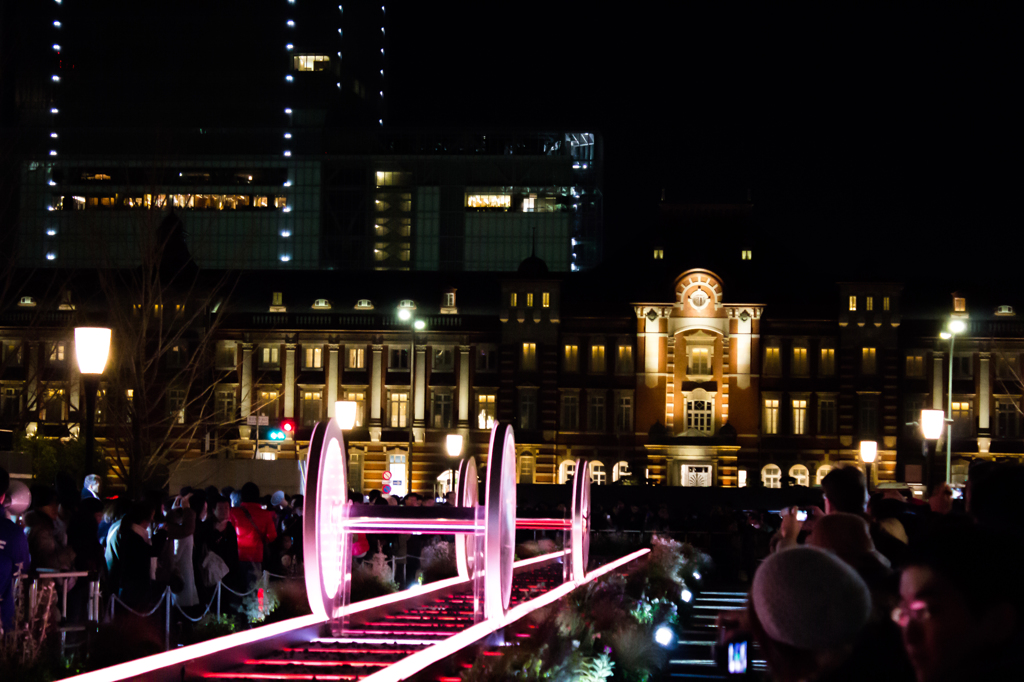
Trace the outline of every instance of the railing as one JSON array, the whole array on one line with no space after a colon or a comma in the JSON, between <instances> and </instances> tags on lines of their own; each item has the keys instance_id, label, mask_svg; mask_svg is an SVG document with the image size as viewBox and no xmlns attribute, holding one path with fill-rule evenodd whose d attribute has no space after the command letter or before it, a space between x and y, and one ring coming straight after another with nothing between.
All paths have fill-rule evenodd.
<instances>
[{"instance_id":1,"label":"railing","mask_svg":"<svg viewBox=\"0 0 1024 682\"><path fill-rule=\"evenodd\" d=\"M68 602L68 593L74 580L85 578L89 579L86 615L86 623L99 624L100 616L100 594L99 579L96 573L85 571L68 571L54 572L44 571L39 573L30 582L28 595L30 608L29 613L35 613L37 606L41 580L61 581L61 599L60 603L61 623L58 628L61 638L61 655L63 656L67 647L67 633L72 632L86 632L89 626L83 624L69 625L67 616Z\"/></svg>"}]
</instances>

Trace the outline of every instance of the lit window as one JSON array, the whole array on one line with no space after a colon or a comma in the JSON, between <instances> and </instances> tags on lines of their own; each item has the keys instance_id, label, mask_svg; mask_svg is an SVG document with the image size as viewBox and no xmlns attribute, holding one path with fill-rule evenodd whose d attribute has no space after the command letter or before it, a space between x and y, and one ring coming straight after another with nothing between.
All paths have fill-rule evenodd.
<instances>
[{"instance_id":1,"label":"lit window","mask_svg":"<svg viewBox=\"0 0 1024 682\"><path fill-rule=\"evenodd\" d=\"M769 464L762 469L762 481L765 488L781 488L781 470L777 465Z\"/></svg>"},{"instance_id":2,"label":"lit window","mask_svg":"<svg viewBox=\"0 0 1024 682\"><path fill-rule=\"evenodd\" d=\"M781 374L781 351L779 347L776 346L766 347L765 356L765 366L764 373L767 375L777 375Z\"/></svg>"},{"instance_id":3,"label":"lit window","mask_svg":"<svg viewBox=\"0 0 1024 682\"><path fill-rule=\"evenodd\" d=\"M513 291L510 295L510 306L512 307L516 307L517 305L517 293Z\"/></svg>"},{"instance_id":4,"label":"lit window","mask_svg":"<svg viewBox=\"0 0 1024 682\"><path fill-rule=\"evenodd\" d=\"M365 348L350 348L348 352L348 369L363 369L365 360Z\"/></svg>"},{"instance_id":5,"label":"lit window","mask_svg":"<svg viewBox=\"0 0 1024 682\"><path fill-rule=\"evenodd\" d=\"M569 483L575 474L575 462L571 460L563 460L559 466L559 483L564 484Z\"/></svg>"},{"instance_id":6,"label":"lit window","mask_svg":"<svg viewBox=\"0 0 1024 682\"><path fill-rule=\"evenodd\" d=\"M690 399L685 402L687 431L694 430L708 434L712 433L713 427L713 417L714 403L712 400L700 399Z\"/></svg>"},{"instance_id":7,"label":"lit window","mask_svg":"<svg viewBox=\"0 0 1024 682\"><path fill-rule=\"evenodd\" d=\"M293 69L296 71L323 71L330 69L330 59L329 55L313 54L293 55Z\"/></svg>"},{"instance_id":8,"label":"lit window","mask_svg":"<svg viewBox=\"0 0 1024 682\"><path fill-rule=\"evenodd\" d=\"M810 479L809 471L805 465L797 464L791 467L789 471L789 476L794 479L794 483L796 486L809 487L809 477Z\"/></svg>"},{"instance_id":9,"label":"lit window","mask_svg":"<svg viewBox=\"0 0 1024 682\"><path fill-rule=\"evenodd\" d=\"M849 311L857 311L857 299L855 295L851 295L849 298Z\"/></svg>"},{"instance_id":10,"label":"lit window","mask_svg":"<svg viewBox=\"0 0 1024 682\"><path fill-rule=\"evenodd\" d=\"M278 419L279 392L275 390L273 391L269 390L260 392L260 400L256 410L260 414L265 415L272 419Z\"/></svg>"},{"instance_id":11,"label":"lit window","mask_svg":"<svg viewBox=\"0 0 1024 682\"><path fill-rule=\"evenodd\" d=\"M451 292L444 293L444 307L455 307L455 293Z\"/></svg>"},{"instance_id":12,"label":"lit window","mask_svg":"<svg viewBox=\"0 0 1024 682\"><path fill-rule=\"evenodd\" d=\"M687 374L692 375L711 375L710 349L706 347L694 347L689 350L689 365Z\"/></svg>"},{"instance_id":13,"label":"lit window","mask_svg":"<svg viewBox=\"0 0 1024 682\"><path fill-rule=\"evenodd\" d=\"M630 373L633 371L632 346L628 345L619 345L617 349L616 368L617 373Z\"/></svg>"},{"instance_id":14,"label":"lit window","mask_svg":"<svg viewBox=\"0 0 1024 682\"><path fill-rule=\"evenodd\" d=\"M65 359L65 344L61 343L56 343L51 346L50 359L51 362L63 362Z\"/></svg>"},{"instance_id":15,"label":"lit window","mask_svg":"<svg viewBox=\"0 0 1024 682\"><path fill-rule=\"evenodd\" d=\"M578 345L572 344L564 346L564 367L566 372L574 372L578 371Z\"/></svg>"},{"instance_id":16,"label":"lit window","mask_svg":"<svg viewBox=\"0 0 1024 682\"><path fill-rule=\"evenodd\" d=\"M876 348L870 347L864 347L862 350L862 361L861 370L863 374L874 374L876 371Z\"/></svg>"},{"instance_id":17,"label":"lit window","mask_svg":"<svg viewBox=\"0 0 1024 682\"><path fill-rule=\"evenodd\" d=\"M779 409L779 399L764 399L764 433L768 435L774 435L778 433Z\"/></svg>"},{"instance_id":18,"label":"lit window","mask_svg":"<svg viewBox=\"0 0 1024 682\"><path fill-rule=\"evenodd\" d=\"M865 306L867 311L873 311L873 296L867 296L865 299Z\"/></svg>"},{"instance_id":19,"label":"lit window","mask_svg":"<svg viewBox=\"0 0 1024 682\"><path fill-rule=\"evenodd\" d=\"M793 347L793 360L791 370L791 374L799 376L806 376L808 373L808 359L807 348L803 347Z\"/></svg>"},{"instance_id":20,"label":"lit window","mask_svg":"<svg viewBox=\"0 0 1024 682\"><path fill-rule=\"evenodd\" d=\"M496 395L492 393L482 393L477 395L477 414L478 428L483 429L488 429L492 428L496 417Z\"/></svg>"},{"instance_id":21,"label":"lit window","mask_svg":"<svg viewBox=\"0 0 1024 682\"><path fill-rule=\"evenodd\" d=\"M906 355L906 377L924 377L924 360L923 356L917 355Z\"/></svg>"},{"instance_id":22,"label":"lit window","mask_svg":"<svg viewBox=\"0 0 1024 682\"><path fill-rule=\"evenodd\" d=\"M965 298L961 297L954 297L954 312L966 312L966 305Z\"/></svg>"},{"instance_id":23,"label":"lit window","mask_svg":"<svg viewBox=\"0 0 1024 682\"><path fill-rule=\"evenodd\" d=\"M550 295L547 291L542 294L542 307L547 308L550 306Z\"/></svg>"},{"instance_id":24,"label":"lit window","mask_svg":"<svg viewBox=\"0 0 1024 682\"><path fill-rule=\"evenodd\" d=\"M533 300L534 296L533 293L527 293L526 296L526 307L533 307Z\"/></svg>"},{"instance_id":25,"label":"lit window","mask_svg":"<svg viewBox=\"0 0 1024 682\"><path fill-rule=\"evenodd\" d=\"M590 373L604 373L606 369L605 356L605 345L591 345L590 368Z\"/></svg>"},{"instance_id":26,"label":"lit window","mask_svg":"<svg viewBox=\"0 0 1024 682\"><path fill-rule=\"evenodd\" d=\"M356 403L356 410L354 427L359 427L363 426L363 418L365 407L365 391L346 391L344 395L344 400Z\"/></svg>"},{"instance_id":27,"label":"lit window","mask_svg":"<svg viewBox=\"0 0 1024 682\"><path fill-rule=\"evenodd\" d=\"M833 466L825 464L818 467L816 473L816 484L820 486L822 481L825 477L829 473L833 470Z\"/></svg>"},{"instance_id":28,"label":"lit window","mask_svg":"<svg viewBox=\"0 0 1024 682\"><path fill-rule=\"evenodd\" d=\"M467 208L490 209L499 209L508 210L511 206L511 194L471 194L467 193L465 196L465 205Z\"/></svg>"},{"instance_id":29,"label":"lit window","mask_svg":"<svg viewBox=\"0 0 1024 682\"><path fill-rule=\"evenodd\" d=\"M272 292L272 303L271 305L275 306L279 306L283 305L283 292Z\"/></svg>"},{"instance_id":30,"label":"lit window","mask_svg":"<svg viewBox=\"0 0 1024 682\"><path fill-rule=\"evenodd\" d=\"M266 366L277 366L279 363L279 349L276 345L272 347L264 347L262 350L262 364Z\"/></svg>"},{"instance_id":31,"label":"lit window","mask_svg":"<svg viewBox=\"0 0 1024 682\"><path fill-rule=\"evenodd\" d=\"M820 355L819 376L832 376L835 372L835 349L831 348L821 348Z\"/></svg>"},{"instance_id":32,"label":"lit window","mask_svg":"<svg viewBox=\"0 0 1024 682\"><path fill-rule=\"evenodd\" d=\"M884 297L883 298L883 311L889 311L890 309L890 299L888 296Z\"/></svg>"},{"instance_id":33,"label":"lit window","mask_svg":"<svg viewBox=\"0 0 1024 682\"><path fill-rule=\"evenodd\" d=\"M318 347L305 348L305 368L310 369L318 369L322 368L322 348Z\"/></svg>"},{"instance_id":34,"label":"lit window","mask_svg":"<svg viewBox=\"0 0 1024 682\"><path fill-rule=\"evenodd\" d=\"M528 371L532 371L536 370L536 343L523 342L522 347L521 370Z\"/></svg>"},{"instance_id":35,"label":"lit window","mask_svg":"<svg viewBox=\"0 0 1024 682\"><path fill-rule=\"evenodd\" d=\"M595 485L605 485L607 477L604 465L601 463L593 460L589 465L591 479L591 483Z\"/></svg>"},{"instance_id":36,"label":"lit window","mask_svg":"<svg viewBox=\"0 0 1024 682\"><path fill-rule=\"evenodd\" d=\"M375 171L376 187L393 186L401 186L410 185L412 181L411 173L403 172L381 171Z\"/></svg>"},{"instance_id":37,"label":"lit window","mask_svg":"<svg viewBox=\"0 0 1024 682\"><path fill-rule=\"evenodd\" d=\"M663 259L664 257L664 253L663 249L654 249L653 255L654 259L659 260Z\"/></svg>"},{"instance_id":38,"label":"lit window","mask_svg":"<svg viewBox=\"0 0 1024 682\"><path fill-rule=\"evenodd\" d=\"M793 416L793 431L794 435L804 435L806 431L807 403L806 399L792 400Z\"/></svg>"},{"instance_id":39,"label":"lit window","mask_svg":"<svg viewBox=\"0 0 1024 682\"><path fill-rule=\"evenodd\" d=\"M409 394L405 392L391 391L389 398L389 420L391 428L405 428L408 423L408 406Z\"/></svg>"},{"instance_id":40,"label":"lit window","mask_svg":"<svg viewBox=\"0 0 1024 682\"><path fill-rule=\"evenodd\" d=\"M752 250L742 250L741 253L741 259L744 260L752 260Z\"/></svg>"}]
</instances>

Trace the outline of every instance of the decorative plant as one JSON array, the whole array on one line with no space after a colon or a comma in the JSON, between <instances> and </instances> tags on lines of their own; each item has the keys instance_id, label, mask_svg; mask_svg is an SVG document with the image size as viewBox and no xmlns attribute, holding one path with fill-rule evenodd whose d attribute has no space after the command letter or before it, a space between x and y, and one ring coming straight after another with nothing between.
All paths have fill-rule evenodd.
<instances>
[{"instance_id":1,"label":"decorative plant","mask_svg":"<svg viewBox=\"0 0 1024 682\"><path fill-rule=\"evenodd\" d=\"M443 541L436 541L421 550L420 564L423 576L423 583L427 583L456 576L458 572L455 556L454 544Z\"/></svg>"},{"instance_id":2,"label":"decorative plant","mask_svg":"<svg viewBox=\"0 0 1024 682\"><path fill-rule=\"evenodd\" d=\"M249 623L262 623L272 613L276 610L280 603L275 588L266 585L260 587L250 594L244 597L242 601L242 611Z\"/></svg>"},{"instance_id":3,"label":"decorative plant","mask_svg":"<svg viewBox=\"0 0 1024 682\"><path fill-rule=\"evenodd\" d=\"M392 567L387 563L387 558L385 554L379 553L373 556L371 560L356 565L352 573L351 596L351 602L359 601L396 592L399 588L398 583L394 580Z\"/></svg>"}]
</instances>

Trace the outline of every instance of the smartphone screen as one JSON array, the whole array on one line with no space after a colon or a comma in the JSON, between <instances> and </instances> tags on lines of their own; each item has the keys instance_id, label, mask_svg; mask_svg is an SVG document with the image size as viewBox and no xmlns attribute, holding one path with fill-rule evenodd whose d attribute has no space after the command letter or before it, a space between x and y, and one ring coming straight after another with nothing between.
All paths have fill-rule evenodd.
<instances>
[{"instance_id":1,"label":"smartphone screen","mask_svg":"<svg viewBox=\"0 0 1024 682\"><path fill-rule=\"evenodd\" d=\"M808 514L807 510L798 510L796 515L797 521L803 522L807 520Z\"/></svg>"},{"instance_id":2,"label":"smartphone screen","mask_svg":"<svg viewBox=\"0 0 1024 682\"><path fill-rule=\"evenodd\" d=\"M740 641L738 642L732 642L728 643L727 656L728 661L727 665L728 673L733 674L742 674L747 672L747 655L748 641Z\"/></svg>"}]
</instances>

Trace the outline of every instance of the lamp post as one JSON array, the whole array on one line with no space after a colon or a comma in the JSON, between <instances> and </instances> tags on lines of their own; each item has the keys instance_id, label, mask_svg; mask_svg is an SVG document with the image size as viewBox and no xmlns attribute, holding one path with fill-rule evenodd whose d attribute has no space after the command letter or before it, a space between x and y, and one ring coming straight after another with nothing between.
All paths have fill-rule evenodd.
<instances>
[{"instance_id":1,"label":"lamp post","mask_svg":"<svg viewBox=\"0 0 1024 682\"><path fill-rule=\"evenodd\" d=\"M453 459L461 456L463 441L463 436L460 434L449 434L446 438L446 447L448 455ZM451 468L451 491L456 491L456 471L453 460Z\"/></svg>"},{"instance_id":2,"label":"lamp post","mask_svg":"<svg viewBox=\"0 0 1024 682\"><path fill-rule=\"evenodd\" d=\"M93 453L95 442L94 427L96 403L96 397L99 387L100 376L103 372L108 359L111 339L111 332L110 328L78 327L75 331L75 348L78 365L83 378L85 393L85 419L83 424L84 430L86 475L93 473Z\"/></svg>"},{"instance_id":3,"label":"lamp post","mask_svg":"<svg viewBox=\"0 0 1024 682\"><path fill-rule=\"evenodd\" d=\"M921 411L921 425L923 434L928 444L927 474L926 479L929 490L934 483L933 476L933 472L934 468L933 463L937 441L941 435L945 424L945 416L942 410L930 410L926 409Z\"/></svg>"},{"instance_id":4,"label":"lamp post","mask_svg":"<svg viewBox=\"0 0 1024 682\"><path fill-rule=\"evenodd\" d=\"M867 482L868 490L872 490L872 476L871 465L876 461L877 455L877 441L860 441L860 459L866 465Z\"/></svg>"},{"instance_id":5,"label":"lamp post","mask_svg":"<svg viewBox=\"0 0 1024 682\"><path fill-rule=\"evenodd\" d=\"M411 479L412 469L412 457L414 441L415 386L415 332L425 330L426 323L421 319L412 319L412 308L406 306L399 308L397 314L399 319L404 322L412 321L410 339L409 361L410 385L409 399L407 405L407 419L409 431L409 438L406 465L406 486L407 494L412 491L412 483Z\"/></svg>"},{"instance_id":6,"label":"lamp post","mask_svg":"<svg viewBox=\"0 0 1024 682\"><path fill-rule=\"evenodd\" d=\"M953 421L952 416L952 391L954 351L956 334L965 331L966 325L963 320L952 319L947 326L948 331L940 333L940 337L950 341L948 380L946 421L948 425L946 441L946 482L951 484L951 446Z\"/></svg>"}]
</instances>

